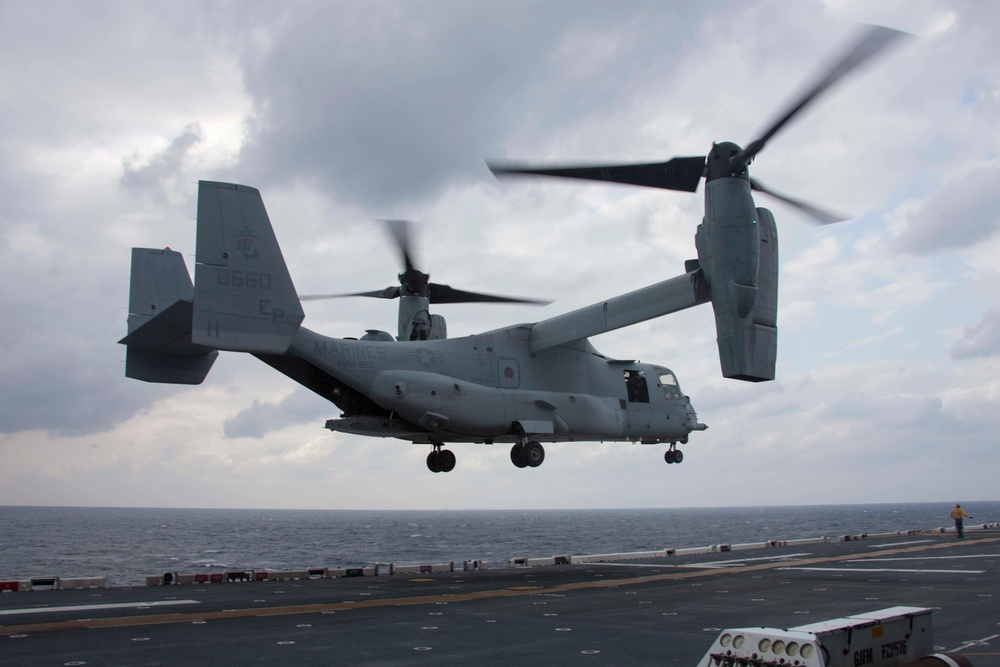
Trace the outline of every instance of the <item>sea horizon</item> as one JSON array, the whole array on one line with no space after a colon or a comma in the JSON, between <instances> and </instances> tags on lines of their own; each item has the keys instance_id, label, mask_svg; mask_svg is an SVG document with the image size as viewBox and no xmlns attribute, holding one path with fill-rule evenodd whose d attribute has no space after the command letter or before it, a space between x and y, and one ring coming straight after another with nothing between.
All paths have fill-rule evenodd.
<instances>
[{"instance_id":1,"label":"sea horizon","mask_svg":"<svg viewBox=\"0 0 1000 667\"><path fill-rule=\"evenodd\" d=\"M227 569L300 569L314 567L355 567L383 563L407 564L485 561L492 567L506 567L511 558L614 553L854 535L946 528L953 525L948 515L954 501L936 502L686 508L521 509L367 510L33 506L0 506L0 580L29 578L33 576L105 577L109 585L139 585L150 575L172 572L223 571ZM971 501L961 503L974 518L967 524L1000 522L1000 501Z\"/></svg>"},{"instance_id":2,"label":"sea horizon","mask_svg":"<svg viewBox=\"0 0 1000 667\"><path fill-rule=\"evenodd\" d=\"M960 504L973 503L1000 503L1000 499L972 500L954 499L950 500L886 501L863 503L852 502L836 503L797 503L738 505L698 505L642 506L572 507L549 507L439 508L429 507L383 508L376 507L360 508L282 507L205 506L104 505L46 505L11 503L0 504L0 508L79 509L167 510L298 511L333 512L405 512L409 511L420 512L447 511L455 512L498 511L506 512L529 511L606 511L633 510L708 510L738 508L742 509L759 508L828 507L922 505L942 504L952 508L956 502Z\"/></svg>"}]
</instances>

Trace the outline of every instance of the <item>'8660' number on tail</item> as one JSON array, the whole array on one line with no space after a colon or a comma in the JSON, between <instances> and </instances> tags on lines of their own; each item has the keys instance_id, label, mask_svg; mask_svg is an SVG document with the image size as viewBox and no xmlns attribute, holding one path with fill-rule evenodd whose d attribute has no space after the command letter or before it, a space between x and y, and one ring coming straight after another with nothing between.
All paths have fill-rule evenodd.
<instances>
[{"instance_id":1,"label":"'8660' number on tail","mask_svg":"<svg viewBox=\"0 0 1000 667\"><path fill-rule=\"evenodd\" d=\"M239 270L219 269L217 272L217 284L225 286L270 290L272 282L271 274L266 272L247 271Z\"/></svg>"}]
</instances>

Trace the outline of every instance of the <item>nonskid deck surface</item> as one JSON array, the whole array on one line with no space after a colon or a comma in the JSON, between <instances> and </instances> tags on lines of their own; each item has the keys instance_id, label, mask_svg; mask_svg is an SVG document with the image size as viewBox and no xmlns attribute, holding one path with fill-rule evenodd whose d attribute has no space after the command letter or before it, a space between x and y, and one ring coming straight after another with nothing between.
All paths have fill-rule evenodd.
<instances>
[{"instance_id":1,"label":"nonskid deck surface","mask_svg":"<svg viewBox=\"0 0 1000 667\"><path fill-rule=\"evenodd\" d=\"M276 660L295 665L367 664L404 665L696 665L723 627L790 627L898 605L937 608L933 615L934 641L939 650L963 652L978 667L1000 667L1000 531L985 530L956 541L954 535L930 534L598 563L315 580L21 592L0 595L0 663L7 665L153 665L244 664Z\"/></svg>"}]
</instances>

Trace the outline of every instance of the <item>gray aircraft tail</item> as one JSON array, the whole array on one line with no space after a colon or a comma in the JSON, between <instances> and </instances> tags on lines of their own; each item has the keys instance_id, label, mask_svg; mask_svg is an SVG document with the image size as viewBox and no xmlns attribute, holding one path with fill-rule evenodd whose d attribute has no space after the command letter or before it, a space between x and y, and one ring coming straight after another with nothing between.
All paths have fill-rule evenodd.
<instances>
[{"instance_id":1,"label":"gray aircraft tail","mask_svg":"<svg viewBox=\"0 0 1000 667\"><path fill-rule=\"evenodd\" d=\"M204 380L218 355L216 350L192 342L193 285L181 254L168 249L132 248L128 328L128 335L119 342L126 345L126 377L151 382L185 384L199 384Z\"/></svg>"},{"instance_id":2,"label":"gray aircraft tail","mask_svg":"<svg viewBox=\"0 0 1000 667\"><path fill-rule=\"evenodd\" d=\"M304 315L261 198L257 189L238 185L202 181L199 186L195 281L193 285L181 254L168 249L133 248L127 336L119 342L127 346L126 377L150 382L201 384L221 350L280 355L286 352L299 328Z\"/></svg>"},{"instance_id":3,"label":"gray aircraft tail","mask_svg":"<svg viewBox=\"0 0 1000 667\"><path fill-rule=\"evenodd\" d=\"M303 311L258 190L251 187L224 183L201 181L199 185L196 258L193 308L192 342L209 348L264 354L282 354L287 351L304 317Z\"/></svg>"}]
</instances>

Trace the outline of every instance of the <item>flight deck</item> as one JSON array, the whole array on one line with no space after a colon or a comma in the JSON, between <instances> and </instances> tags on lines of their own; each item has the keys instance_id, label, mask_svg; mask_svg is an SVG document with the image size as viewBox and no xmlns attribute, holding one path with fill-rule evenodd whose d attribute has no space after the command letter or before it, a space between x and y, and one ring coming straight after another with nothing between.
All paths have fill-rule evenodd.
<instances>
[{"instance_id":1,"label":"flight deck","mask_svg":"<svg viewBox=\"0 0 1000 667\"><path fill-rule=\"evenodd\" d=\"M274 662L299 665L697 665L723 629L753 627L789 628L897 606L932 608L933 649L965 655L976 667L1000 667L1000 529L968 529L964 541L938 531L848 539L762 543L758 547L721 545L695 550L566 558L514 559L519 566L474 563L479 569L396 568L395 575L369 568L339 577L60 590L33 590L0 594L0 663L7 665L204 665Z\"/></svg>"}]
</instances>

